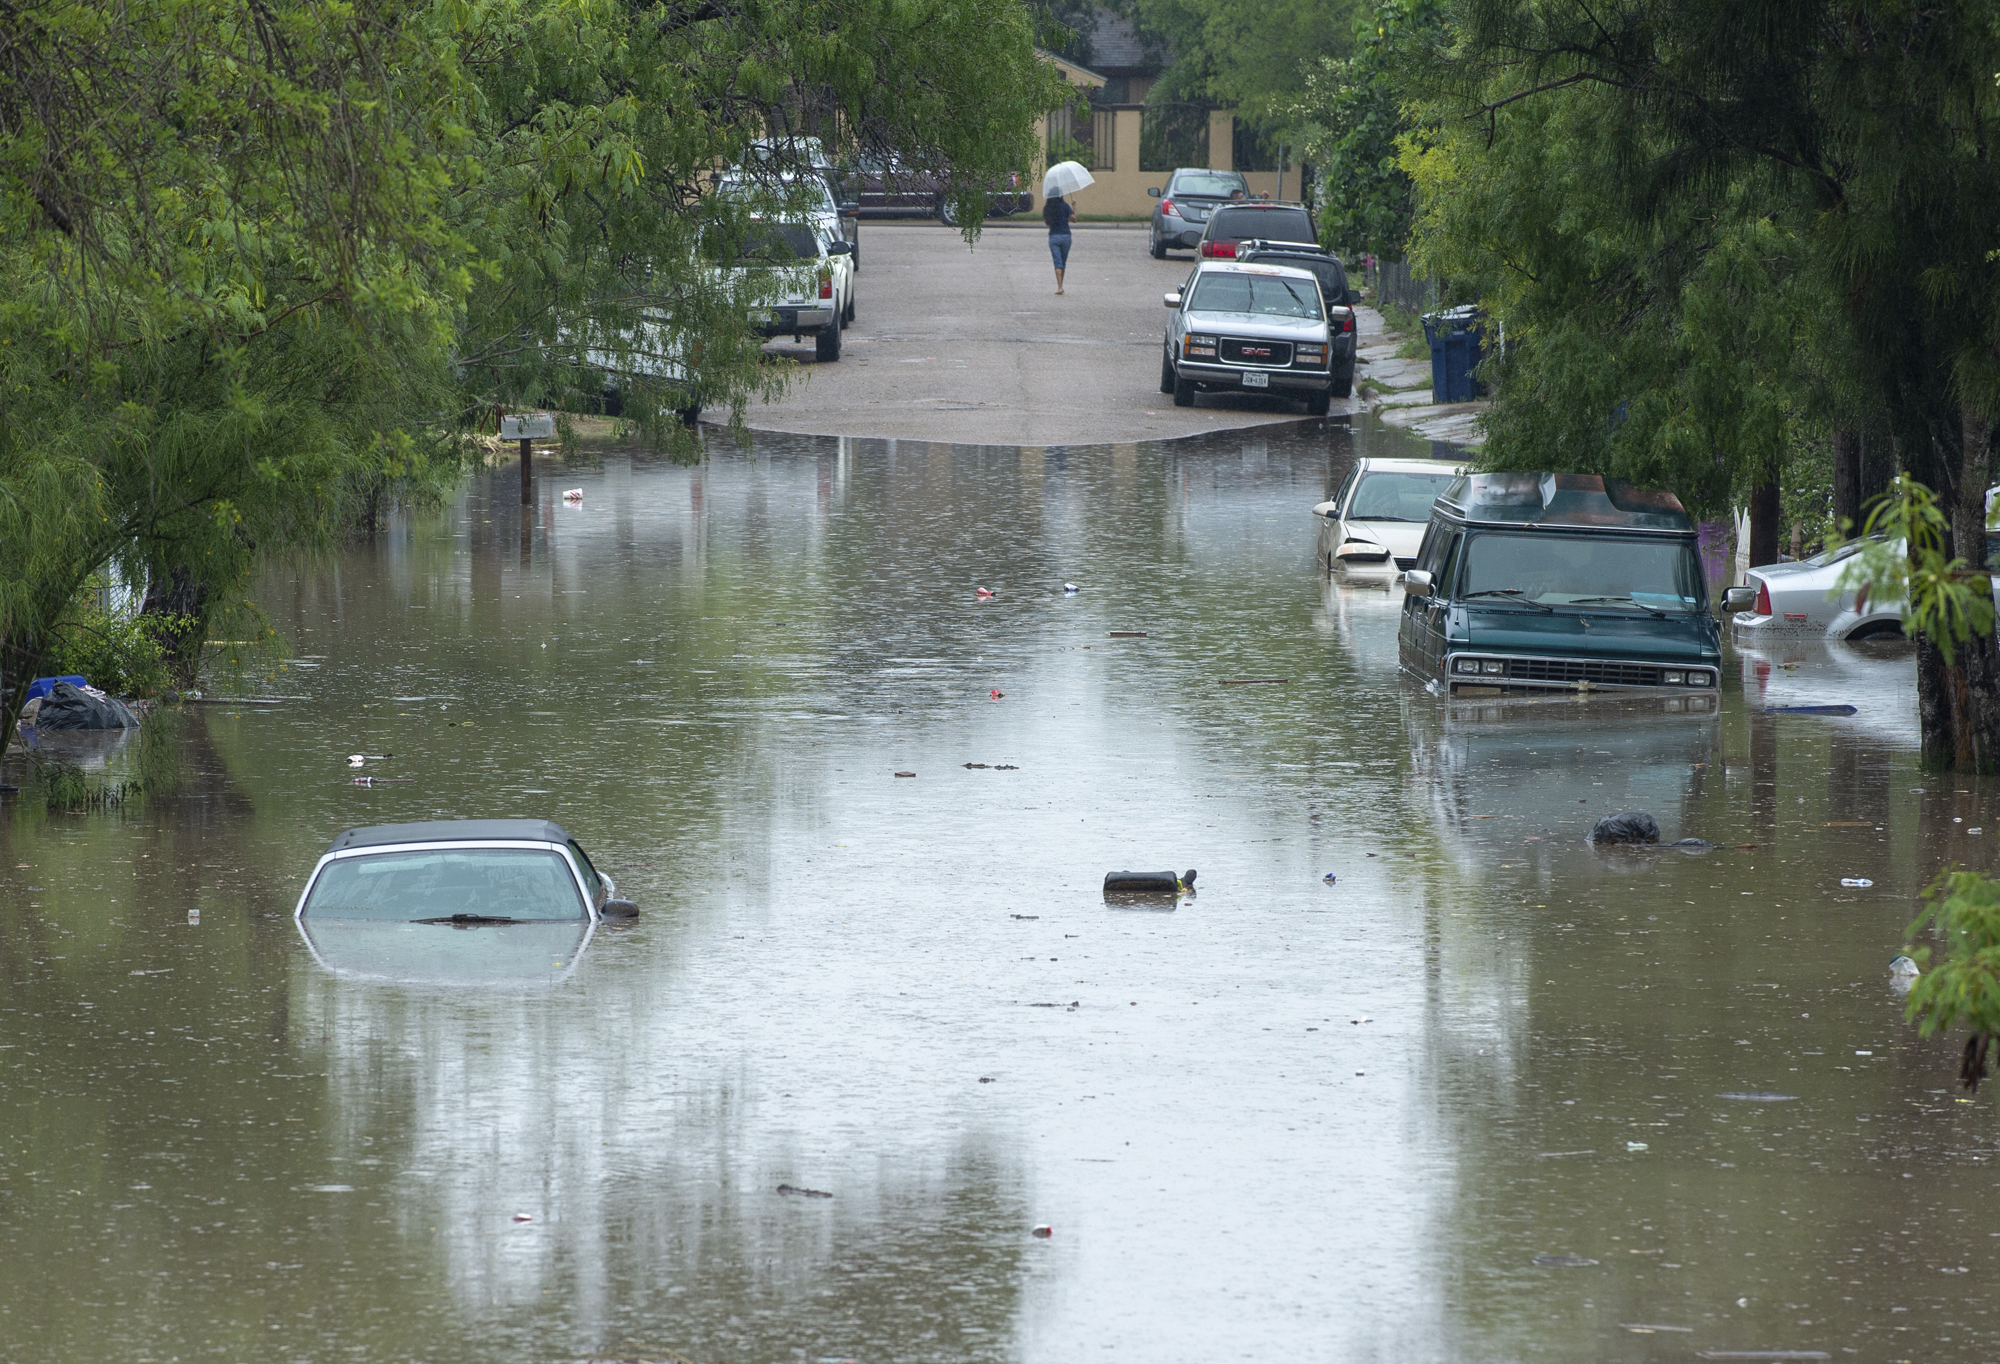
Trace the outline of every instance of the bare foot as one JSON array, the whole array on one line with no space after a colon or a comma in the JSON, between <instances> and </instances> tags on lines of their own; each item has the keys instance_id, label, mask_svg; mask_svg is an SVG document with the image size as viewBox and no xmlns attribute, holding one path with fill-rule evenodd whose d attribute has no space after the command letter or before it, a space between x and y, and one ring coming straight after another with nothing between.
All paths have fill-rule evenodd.
<instances>
[{"instance_id":1,"label":"bare foot","mask_svg":"<svg viewBox=\"0 0 2000 1364\"><path fill-rule=\"evenodd\" d=\"M1063 295L1064 291L1059 287L1055 292L1056 295L1059 296Z\"/></svg>"}]
</instances>

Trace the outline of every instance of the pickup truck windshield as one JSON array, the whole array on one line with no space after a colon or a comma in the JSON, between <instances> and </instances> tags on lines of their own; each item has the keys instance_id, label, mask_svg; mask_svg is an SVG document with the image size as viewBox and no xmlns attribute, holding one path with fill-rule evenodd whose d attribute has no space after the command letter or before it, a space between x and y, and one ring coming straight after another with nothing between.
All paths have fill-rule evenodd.
<instances>
[{"instance_id":1,"label":"pickup truck windshield","mask_svg":"<svg viewBox=\"0 0 2000 1364\"><path fill-rule=\"evenodd\" d=\"M588 919L589 914L567 862L553 850L509 848L428 848L376 853L333 860L319 873L301 914L307 920L418 921L465 915L488 921L568 921Z\"/></svg>"},{"instance_id":2,"label":"pickup truck windshield","mask_svg":"<svg viewBox=\"0 0 2000 1364\"><path fill-rule=\"evenodd\" d=\"M1428 520L1432 504L1441 491L1458 475L1454 472L1441 472L1436 474L1393 472L1384 471L1366 474L1356 488L1344 517L1351 520L1386 520L1424 522Z\"/></svg>"},{"instance_id":3,"label":"pickup truck windshield","mask_svg":"<svg viewBox=\"0 0 2000 1364\"><path fill-rule=\"evenodd\" d=\"M1323 316L1318 286L1312 280L1287 277L1228 273L1204 274L1197 282L1189 310L1263 315L1319 321Z\"/></svg>"},{"instance_id":4,"label":"pickup truck windshield","mask_svg":"<svg viewBox=\"0 0 2000 1364\"><path fill-rule=\"evenodd\" d=\"M1242 175L1225 172L1199 171L1182 173L1176 176L1169 191L1169 197L1184 195L1226 198L1237 191L1247 194L1247 185Z\"/></svg>"},{"instance_id":5,"label":"pickup truck windshield","mask_svg":"<svg viewBox=\"0 0 2000 1364\"><path fill-rule=\"evenodd\" d=\"M790 265L802 260L817 260L820 256L819 243L811 228L800 224L775 224L765 223L755 227L746 235L734 257L723 263L734 265Z\"/></svg>"},{"instance_id":6,"label":"pickup truck windshield","mask_svg":"<svg viewBox=\"0 0 2000 1364\"><path fill-rule=\"evenodd\" d=\"M1473 535L1465 554L1458 598L1484 592L1490 601L1520 600L1557 608L1575 605L1595 610L1626 610L1689 615L1705 607L1705 586L1694 546L1687 541L1517 532L1483 532Z\"/></svg>"}]
</instances>

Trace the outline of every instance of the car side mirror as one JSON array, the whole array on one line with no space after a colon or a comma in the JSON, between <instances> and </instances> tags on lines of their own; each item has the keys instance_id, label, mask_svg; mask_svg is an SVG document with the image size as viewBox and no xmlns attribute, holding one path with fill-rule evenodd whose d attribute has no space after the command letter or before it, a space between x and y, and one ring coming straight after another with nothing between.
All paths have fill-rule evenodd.
<instances>
[{"instance_id":1,"label":"car side mirror","mask_svg":"<svg viewBox=\"0 0 2000 1364\"><path fill-rule=\"evenodd\" d=\"M1411 569L1404 574L1403 582L1406 595L1429 598L1432 594L1432 576L1427 570Z\"/></svg>"},{"instance_id":2,"label":"car side mirror","mask_svg":"<svg viewBox=\"0 0 2000 1364\"><path fill-rule=\"evenodd\" d=\"M827 245L827 254L831 256L839 256L852 254L853 244L845 240L836 240Z\"/></svg>"},{"instance_id":3,"label":"car side mirror","mask_svg":"<svg viewBox=\"0 0 2000 1364\"><path fill-rule=\"evenodd\" d=\"M1757 595L1756 588L1745 585L1726 589L1723 596L1723 612L1730 613L1749 611L1754 607Z\"/></svg>"},{"instance_id":4,"label":"car side mirror","mask_svg":"<svg viewBox=\"0 0 2000 1364\"><path fill-rule=\"evenodd\" d=\"M1154 187L1147 189L1148 196L1156 199L1162 197L1163 190L1158 187Z\"/></svg>"},{"instance_id":5,"label":"car side mirror","mask_svg":"<svg viewBox=\"0 0 2000 1364\"><path fill-rule=\"evenodd\" d=\"M1329 519L1335 519L1338 515L1338 502L1333 500L1327 500L1315 505L1312 509L1314 514Z\"/></svg>"},{"instance_id":6,"label":"car side mirror","mask_svg":"<svg viewBox=\"0 0 2000 1364\"><path fill-rule=\"evenodd\" d=\"M635 902L620 898L607 899L600 909L600 917L611 919L636 918L640 911Z\"/></svg>"},{"instance_id":7,"label":"car side mirror","mask_svg":"<svg viewBox=\"0 0 2000 1364\"><path fill-rule=\"evenodd\" d=\"M1180 292L1168 292L1163 295L1163 305L1168 308L1180 308L1183 297Z\"/></svg>"},{"instance_id":8,"label":"car side mirror","mask_svg":"<svg viewBox=\"0 0 2000 1364\"><path fill-rule=\"evenodd\" d=\"M1349 287L1346 293L1346 304L1350 307L1361 302L1362 296L1361 291Z\"/></svg>"}]
</instances>

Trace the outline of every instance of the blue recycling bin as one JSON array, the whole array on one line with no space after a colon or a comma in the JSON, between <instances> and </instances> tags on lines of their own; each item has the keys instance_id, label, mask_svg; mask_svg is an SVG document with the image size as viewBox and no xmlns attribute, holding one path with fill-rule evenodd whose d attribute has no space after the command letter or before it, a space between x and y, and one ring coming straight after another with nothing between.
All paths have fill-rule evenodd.
<instances>
[{"instance_id":1,"label":"blue recycling bin","mask_svg":"<svg viewBox=\"0 0 2000 1364\"><path fill-rule=\"evenodd\" d=\"M1438 404L1468 402L1482 395L1484 390L1474 377L1474 370L1483 357L1483 321L1476 306L1464 305L1423 316L1422 320L1432 359L1433 381L1433 402Z\"/></svg>"}]
</instances>

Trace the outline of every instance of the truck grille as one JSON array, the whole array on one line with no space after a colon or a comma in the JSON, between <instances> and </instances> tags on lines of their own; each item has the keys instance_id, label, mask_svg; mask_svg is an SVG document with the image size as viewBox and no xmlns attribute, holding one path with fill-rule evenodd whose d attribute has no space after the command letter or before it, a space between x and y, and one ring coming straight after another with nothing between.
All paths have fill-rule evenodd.
<instances>
[{"instance_id":1,"label":"truck grille","mask_svg":"<svg viewBox=\"0 0 2000 1364\"><path fill-rule=\"evenodd\" d=\"M1258 339L1223 338L1220 343L1220 358L1226 363L1259 366L1285 366L1291 363L1293 348L1291 343Z\"/></svg>"},{"instance_id":2,"label":"truck grille","mask_svg":"<svg viewBox=\"0 0 2000 1364\"><path fill-rule=\"evenodd\" d=\"M1566 684L1584 681L1599 685L1662 686L1660 667L1632 663L1560 659L1513 659L1507 661L1506 678L1514 680Z\"/></svg>"}]
</instances>

